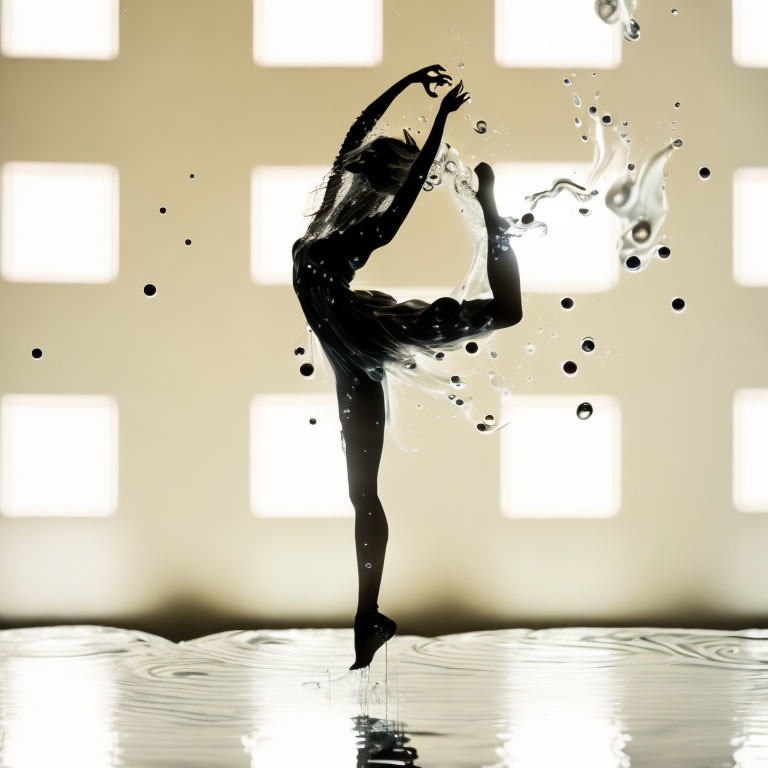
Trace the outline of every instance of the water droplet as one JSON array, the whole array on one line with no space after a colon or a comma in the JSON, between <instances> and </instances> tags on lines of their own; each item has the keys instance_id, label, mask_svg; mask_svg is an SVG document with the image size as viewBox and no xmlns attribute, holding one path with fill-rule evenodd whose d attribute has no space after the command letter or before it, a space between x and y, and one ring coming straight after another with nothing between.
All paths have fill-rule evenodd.
<instances>
[{"instance_id":1,"label":"water droplet","mask_svg":"<svg viewBox=\"0 0 768 768\"><path fill-rule=\"evenodd\" d=\"M674 105L676 109L679 109L681 105L682 104L678 101L677 103L676 101Z\"/></svg>"},{"instance_id":2,"label":"water droplet","mask_svg":"<svg viewBox=\"0 0 768 768\"><path fill-rule=\"evenodd\" d=\"M481 422L476 424L476 428L480 431L485 431L487 430L487 426L486 424Z\"/></svg>"},{"instance_id":3,"label":"water droplet","mask_svg":"<svg viewBox=\"0 0 768 768\"><path fill-rule=\"evenodd\" d=\"M602 116L602 122L607 125L611 123L612 119L610 114L606 114Z\"/></svg>"},{"instance_id":4,"label":"water droplet","mask_svg":"<svg viewBox=\"0 0 768 768\"><path fill-rule=\"evenodd\" d=\"M468 342L465 346L466 351L471 354L475 354L478 350L478 346L476 342Z\"/></svg>"},{"instance_id":5,"label":"water droplet","mask_svg":"<svg viewBox=\"0 0 768 768\"><path fill-rule=\"evenodd\" d=\"M490 357L495 358L497 357L497 353L494 351L490 351Z\"/></svg>"},{"instance_id":6,"label":"water droplet","mask_svg":"<svg viewBox=\"0 0 768 768\"><path fill-rule=\"evenodd\" d=\"M529 375L529 376L526 377L526 381L530 383L531 382L533 381L533 377Z\"/></svg>"},{"instance_id":7,"label":"water droplet","mask_svg":"<svg viewBox=\"0 0 768 768\"><path fill-rule=\"evenodd\" d=\"M709 168L705 166L703 166L698 170L699 176L702 180L707 180L710 178L711 172Z\"/></svg>"},{"instance_id":8,"label":"water droplet","mask_svg":"<svg viewBox=\"0 0 768 768\"><path fill-rule=\"evenodd\" d=\"M434 355L437 360L441 360L444 359L445 355L443 352L438 352Z\"/></svg>"},{"instance_id":9,"label":"water droplet","mask_svg":"<svg viewBox=\"0 0 768 768\"><path fill-rule=\"evenodd\" d=\"M593 337L586 337L582 339L581 346L582 350L586 353L590 353L594 351L595 347L595 343Z\"/></svg>"},{"instance_id":10,"label":"water droplet","mask_svg":"<svg viewBox=\"0 0 768 768\"><path fill-rule=\"evenodd\" d=\"M365 563L365 567L368 568L372 568L371 563Z\"/></svg>"},{"instance_id":11,"label":"water droplet","mask_svg":"<svg viewBox=\"0 0 768 768\"><path fill-rule=\"evenodd\" d=\"M186 239L185 241L185 245L189 246L191 245L191 241L190 239Z\"/></svg>"},{"instance_id":12,"label":"water droplet","mask_svg":"<svg viewBox=\"0 0 768 768\"><path fill-rule=\"evenodd\" d=\"M563 81L564 85L569 86L571 85L571 83L570 79L566 78L564 78Z\"/></svg>"},{"instance_id":13,"label":"water droplet","mask_svg":"<svg viewBox=\"0 0 768 768\"><path fill-rule=\"evenodd\" d=\"M300 368L300 372L303 376L307 376L307 377L312 375L314 371L313 365L309 363L304 363Z\"/></svg>"},{"instance_id":14,"label":"water droplet","mask_svg":"<svg viewBox=\"0 0 768 768\"><path fill-rule=\"evenodd\" d=\"M585 208L579 208L578 210L581 215L586 216L590 215L591 213L591 209Z\"/></svg>"},{"instance_id":15,"label":"water droplet","mask_svg":"<svg viewBox=\"0 0 768 768\"><path fill-rule=\"evenodd\" d=\"M593 413L593 408L591 404L587 402L582 402L577 408L576 414L579 419L584 420L588 419Z\"/></svg>"},{"instance_id":16,"label":"water droplet","mask_svg":"<svg viewBox=\"0 0 768 768\"><path fill-rule=\"evenodd\" d=\"M152 284L146 284L143 289L146 296L153 296L156 292L156 287Z\"/></svg>"},{"instance_id":17,"label":"water droplet","mask_svg":"<svg viewBox=\"0 0 768 768\"><path fill-rule=\"evenodd\" d=\"M593 115L597 113L597 108L594 106L590 106L588 109L589 113Z\"/></svg>"},{"instance_id":18,"label":"water droplet","mask_svg":"<svg viewBox=\"0 0 768 768\"><path fill-rule=\"evenodd\" d=\"M575 375L577 371L577 366L575 362L571 361L566 361L562 367L565 374L571 376Z\"/></svg>"},{"instance_id":19,"label":"water droplet","mask_svg":"<svg viewBox=\"0 0 768 768\"><path fill-rule=\"evenodd\" d=\"M573 94L573 102L576 107L580 107L581 105L581 101L577 94Z\"/></svg>"},{"instance_id":20,"label":"water droplet","mask_svg":"<svg viewBox=\"0 0 768 768\"><path fill-rule=\"evenodd\" d=\"M685 308L686 305L684 300L679 297L675 297L672 302L671 305L674 311L678 312L682 312Z\"/></svg>"},{"instance_id":21,"label":"water droplet","mask_svg":"<svg viewBox=\"0 0 768 768\"><path fill-rule=\"evenodd\" d=\"M452 375L450 378L450 379L453 384L456 384L460 382L460 377L457 375Z\"/></svg>"},{"instance_id":22,"label":"water droplet","mask_svg":"<svg viewBox=\"0 0 768 768\"><path fill-rule=\"evenodd\" d=\"M672 142L675 147L679 148L683 146L683 142L680 138L676 139Z\"/></svg>"},{"instance_id":23,"label":"water droplet","mask_svg":"<svg viewBox=\"0 0 768 768\"><path fill-rule=\"evenodd\" d=\"M665 246L661 246L657 251L659 258L665 259L669 257L671 253L670 247Z\"/></svg>"},{"instance_id":24,"label":"water droplet","mask_svg":"<svg viewBox=\"0 0 768 768\"><path fill-rule=\"evenodd\" d=\"M583 142L587 142L588 141L588 137L586 135L582 135L581 137L581 141Z\"/></svg>"},{"instance_id":25,"label":"water droplet","mask_svg":"<svg viewBox=\"0 0 768 768\"><path fill-rule=\"evenodd\" d=\"M560 303L563 309L568 310L572 309L574 305L574 300L570 297L563 297Z\"/></svg>"},{"instance_id":26,"label":"water droplet","mask_svg":"<svg viewBox=\"0 0 768 768\"><path fill-rule=\"evenodd\" d=\"M533 354L535 350L535 345L531 343L526 344L526 349L528 353L529 354Z\"/></svg>"},{"instance_id":27,"label":"water droplet","mask_svg":"<svg viewBox=\"0 0 768 768\"><path fill-rule=\"evenodd\" d=\"M476 123L474 129L478 134L482 134L486 133L487 129L487 122L481 120Z\"/></svg>"},{"instance_id":28,"label":"water droplet","mask_svg":"<svg viewBox=\"0 0 768 768\"><path fill-rule=\"evenodd\" d=\"M672 8L674 9L671 9L671 13L673 16L677 16L678 15L678 11L676 8Z\"/></svg>"},{"instance_id":29,"label":"water droplet","mask_svg":"<svg viewBox=\"0 0 768 768\"><path fill-rule=\"evenodd\" d=\"M43 356L42 355L42 350L38 348L33 348L32 353L33 358L38 359Z\"/></svg>"},{"instance_id":30,"label":"water droplet","mask_svg":"<svg viewBox=\"0 0 768 768\"><path fill-rule=\"evenodd\" d=\"M424 192L428 192L433 190L435 185L428 181L425 181L422 188Z\"/></svg>"},{"instance_id":31,"label":"water droplet","mask_svg":"<svg viewBox=\"0 0 768 768\"><path fill-rule=\"evenodd\" d=\"M531 224L534 220L534 215L529 212L524 214L521 218L521 223L526 226Z\"/></svg>"},{"instance_id":32,"label":"water droplet","mask_svg":"<svg viewBox=\"0 0 768 768\"><path fill-rule=\"evenodd\" d=\"M165 207L161 207L159 210L159 211L161 214L165 214L166 213L166 209Z\"/></svg>"},{"instance_id":33,"label":"water droplet","mask_svg":"<svg viewBox=\"0 0 768 768\"><path fill-rule=\"evenodd\" d=\"M641 264L640 258L636 255L632 255L626 260L625 267L630 271L636 271L640 268Z\"/></svg>"},{"instance_id":34,"label":"water droplet","mask_svg":"<svg viewBox=\"0 0 768 768\"><path fill-rule=\"evenodd\" d=\"M582 123L581 119L577 117L574 118L574 123L576 127L581 127Z\"/></svg>"},{"instance_id":35,"label":"water droplet","mask_svg":"<svg viewBox=\"0 0 768 768\"><path fill-rule=\"evenodd\" d=\"M638 243L643 243L647 241L651 233L651 229L649 223L646 221L640 221L633 227L632 232L633 239Z\"/></svg>"},{"instance_id":36,"label":"water droplet","mask_svg":"<svg viewBox=\"0 0 768 768\"><path fill-rule=\"evenodd\" d=\"M460 62L458 65L459 69L462 70L463 70L465 66L463 62Z\"/></svg>"},{"instance_id":37,"label":"water droplet","mask_svg":"<svg viewBox=\"0 0 768 768\"><path fill-rule=\"evenodd\" d=\"M426 124L428 122L426 117L422 115L418 118L421 122Z\"/></svg>"},{"instance_id":38,"label":"water droplet","mask_svg":"<svg viewBox=\"0 0 768 768\"><path fill-rule=\"evenodd\" d=\"M315 425L317 422L316 423L316 418L311 418L310 417L309 422L311 425Z\"/></svg>"},{"instance_id":39,"label":"water droplet","mask_svg":"<svg viewBox=\"0 0 768 768\"><path fill-rule=\"evenodd\" d=\"M633 163L629 163L627 167L629 171L633 171L635 168L635 164Z\"/></svg>"},{"instance_id":40,"label":"water droplet","mask_svg":"<svg viewBox=\"0 0 768 768\"><path fill-rule=\"evenodd\" d=\"M305 353L305 349L303 347L299 346L295 348L294 353L296 355L302 355Z\"/></svg>"},{"instance_id":41,"label":"water droplet","mask_svg":"<svg viewBox=\"0 0 768 768\"><path fill-rule=\"evenodd\" d=\"M599 99L600 95L600 91L598 90L597 90L594 97L595 99Z\"/></svg>"},{"instance_id":42,"label":"water droplet","mask_svg":"<svg viewBox=\"0 0 768 768\"><path fill-rule=\"evenodd\" d=\"M461 399L456 399L455 403L456 403L457 406L460 406L464 404L464 401Z\"/></svg>"}]
</instances>

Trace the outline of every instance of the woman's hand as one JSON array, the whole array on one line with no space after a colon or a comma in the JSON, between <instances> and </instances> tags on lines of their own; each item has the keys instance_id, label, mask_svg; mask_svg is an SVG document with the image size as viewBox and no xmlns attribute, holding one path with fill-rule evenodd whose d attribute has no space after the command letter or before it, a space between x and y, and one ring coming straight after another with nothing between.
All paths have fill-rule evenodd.
<instances>
[{"instance_id":1,"label":"woman's hand","mask_svg":"<svg viewBox=\"0 0 768 768\"><path fill-rule=\"evenodd\" d=\"M465 103L470 100L470 93L463 90L463 80L460 80L458 84L451 89L444 97L439 108L443 113L449 113L457 110Z\"/></svg>"},{"instance_id":2,"label":"woman's hand","mask_svg":"<svg viewBox=\"0 0 768 768\"><path fill-rule=\"evenodd\" d=\"M447 84L451 85L451 76L447 74L445 68L439 65L435 65L421 69L415 72L410 76L414 83L421 83L430 97L437 98L437 93L430 89L430 85L434 83L435 88Z\"/></svg>"}]
</instances>

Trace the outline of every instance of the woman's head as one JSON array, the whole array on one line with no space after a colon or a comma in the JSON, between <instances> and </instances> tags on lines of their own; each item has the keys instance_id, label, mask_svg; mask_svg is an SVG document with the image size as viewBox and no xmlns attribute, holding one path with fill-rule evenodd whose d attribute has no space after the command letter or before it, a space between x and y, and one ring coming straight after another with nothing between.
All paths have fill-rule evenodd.
<instances>
[{"instance_id":1,"label":"woman's head","mask_svg":"<svg viewBox=\"0 0 768 768\"><path fill-rule=\"evenodd\" d=\"M405 181L414 162L419 153L419 149L412 137L404 130L405 141L387 137L379 137L354 151L344 158L343 165L344 170L364 176L371 188L381 194L395 194Z\"/></svg>"}]
</instances>

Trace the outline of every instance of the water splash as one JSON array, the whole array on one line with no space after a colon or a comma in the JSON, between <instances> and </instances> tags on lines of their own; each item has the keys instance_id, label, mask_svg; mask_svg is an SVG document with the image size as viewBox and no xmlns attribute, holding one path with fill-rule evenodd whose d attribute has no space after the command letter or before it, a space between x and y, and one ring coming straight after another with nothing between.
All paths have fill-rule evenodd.
<instances>
[{"instance_id":1,"label":"water splash","mask_svg":"<svg viewBox=\"0 0 768 768\"><path fill-rule=\"evenodd\" d=\"M631 43L640 39L640 26L633 16L637 5L637 0L595 0L595 12L601 20L608 24L613 24L620 23L623 31L623 38Z\"/></svg>"}]
</instances>

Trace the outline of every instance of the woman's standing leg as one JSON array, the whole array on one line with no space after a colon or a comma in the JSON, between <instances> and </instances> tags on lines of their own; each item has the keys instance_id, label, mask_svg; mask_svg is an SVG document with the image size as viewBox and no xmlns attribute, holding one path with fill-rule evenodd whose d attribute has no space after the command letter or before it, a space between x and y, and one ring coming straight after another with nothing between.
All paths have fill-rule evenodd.
<instances>
[{"instance_id":1,"label":"woman's standing leg","mask_svg":"<svg viewBox=\"0 0 768 768\"><path fill-rule=\"evenodd\" d=\"M359 585L357 615L376 611L388 535L388 525L382 505L378 497L377 479L383 444L385 421L383 384L369 378L361 369L353 376L336 373L336 388L345 449L350 499L355 511L355 539Z\"/></svg>"}]
</instances>

